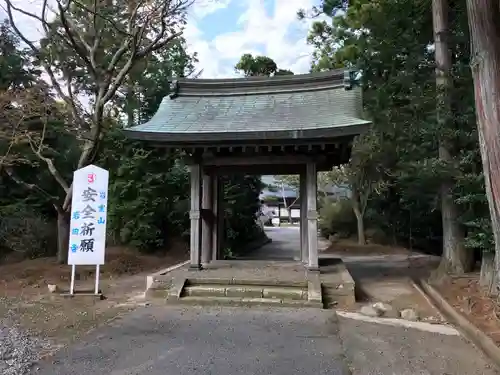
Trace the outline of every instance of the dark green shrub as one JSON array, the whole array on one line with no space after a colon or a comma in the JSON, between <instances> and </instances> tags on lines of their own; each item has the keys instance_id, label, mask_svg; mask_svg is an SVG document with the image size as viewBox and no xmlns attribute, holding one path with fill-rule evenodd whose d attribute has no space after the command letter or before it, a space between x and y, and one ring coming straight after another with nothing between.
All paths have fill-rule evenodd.
<instances>
[{"instance_id":1,"label":"dark green shrub","mask_svg":"<svg viewBox=\"0 0 500 375\"><path fill-rule=\"evenodd\" d=\"M336 234L342 237L351 235L356 233L356 219L350 201L342 199L342 200L328 202L324 200L322 207L319 211L319 227L321 235L327 238L328 236Z\"/></svg>"},{"instance_id":2,"label":"dark green shrub","mask_svg":"<svg viewBox=\"0 0 500 375\"><path fill-rule=\"evenodd\" d=\"M15 252L22 255L20 258L34 258L44 256L54 255L56 250L56 230L55 223L52 223L47 219L27 205L21 203L0 207L0 257L4 256L10 253Z\"/></svg>"}]
</instances>

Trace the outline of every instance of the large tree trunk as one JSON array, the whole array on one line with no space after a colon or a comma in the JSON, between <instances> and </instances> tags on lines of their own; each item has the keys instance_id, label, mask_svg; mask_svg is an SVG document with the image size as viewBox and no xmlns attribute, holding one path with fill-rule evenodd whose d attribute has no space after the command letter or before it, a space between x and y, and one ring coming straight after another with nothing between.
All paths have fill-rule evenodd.
<instances>
[{"instance_id":1,"label":"large tree trunk","mask_svg":"<svg viewBox=\"0 0 500 375\"><path fill-rule=\"evenodd\" d=\"M475 99L478 130L485 182L485 188L488 201L495 244L495 287L493 291L496 295L500 287L499 283L500 261L500 146L500 103L499 99L500 87L500 31L498 24L500 13L498 0L467 0L467 8L472 46L472 58L471 65L474 82Z\"/></svg>"},{"instance_id":2,"label":"large tree trunk","mask_svg":"<svg viewBox=\"0 0 500 375\"><path fill-rule=\"evenodd\" d=\"M355 210L356 220L357 218L357 226L358 244L362 245L366 245L366 240L364 222L364 218L360 211L359 210Z\"/></svg>"},{"instance_id":3,"label":"large tree trunk","mask_svg":"<svg viewBox=\"0 0 500 375\"><path fill-rule=\"evenodd\" d=\"M57 212L57 259L58 263L63 264L67 262L69 243L70 221L70 214L62 209L58 209Z\"/></svg>"},{"instance_id":4,"label":"large tree trunk","mask_svg":"<svg viewBox=\"0 0 500 375\"><path fill-rule=\"evenodd\" d=\"M352 198L352 205L354 213L356 218L357 224L357 230L358 244L363 245L367 244L366 243L365 229L364 222L364 212L361 211L361 207L360 203L359 194L356 189L353 189L352 195L351 200Z\"/></svg>"},{"instance_id":5,"label":"large tree trunk","mask_svg":"<svg viewBox=\"0 0 500 375\"><path fill-rule=\"evenodd\" d=\"M482 257L481 263L480 280L480 285L488 290L491 295L495 289L495 253L489 252L483 252Z\"/></svg>"},{"instance_id":6,"label":"large tree trunk","mask_svg":"<svg viewBox=\"0 0 500 375\"><path fill-rule=\"evenodd\" d=\"M432 0L435 47L436 73L437 103L437 120L440 132L439 159L449 166L453 165L453 157L450 151L452 145L450 141L443 136L445 129L449 126L450 114L450 104L449 91L451 87L450 73L451 69L451 55L448 43L449 34L448 17L449 8L447 0ZM440 270L457 274L463 273L472 270L472 252L465 248L463 231L458 219L459 211L452 194L453 181L444 181L440 190L441 199L443 242L443 252Z\"/></svg>"}]
</instances>

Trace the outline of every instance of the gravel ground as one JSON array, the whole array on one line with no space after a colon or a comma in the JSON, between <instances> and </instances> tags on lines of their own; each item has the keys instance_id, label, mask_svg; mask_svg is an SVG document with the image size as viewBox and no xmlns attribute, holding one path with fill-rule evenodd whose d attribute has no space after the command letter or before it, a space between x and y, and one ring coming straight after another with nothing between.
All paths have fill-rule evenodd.
<instances>
[{"instance_id":1,"label":"gravel ground","mask_svg":"<svg viewBox=\"0 0 500 375\"><path fill-rule=\"evenodd\" d=\"M8 326L4 323L0 323L0 375L21 375L28 374L39 359L38 353L48 345L42 340L23 331L19 327L13 326Z\"/></svg>"},{"instance_id":2,"label":"gravel ground","mask_svg":"<svg viewBox=\"0 0 500 375\"><path fill-rule=\"evenodd\" d=\"M14 313L8 312L6 317L0 320L0 375L21 375L28 374L39 360L39 354L43 349L48 348L49 342L25 331L15 324L8 316Z\"/></svg>"}]
</instances>

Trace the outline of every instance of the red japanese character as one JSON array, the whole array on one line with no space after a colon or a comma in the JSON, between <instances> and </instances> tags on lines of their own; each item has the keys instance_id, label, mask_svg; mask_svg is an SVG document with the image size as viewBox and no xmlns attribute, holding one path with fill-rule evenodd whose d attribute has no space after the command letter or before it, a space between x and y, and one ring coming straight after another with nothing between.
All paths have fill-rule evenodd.
<instances>
[{"instance_id":1,"label":"red japanese character","mask_svg":"<svg viewBox=\"0 0 500 375\"><path fill-rule=\"evenodd\" d=\"M93 173L89 174L88 175L88 183L94 183L95 181L95 177L97 176Z\"/></svg>"}]
</instances>

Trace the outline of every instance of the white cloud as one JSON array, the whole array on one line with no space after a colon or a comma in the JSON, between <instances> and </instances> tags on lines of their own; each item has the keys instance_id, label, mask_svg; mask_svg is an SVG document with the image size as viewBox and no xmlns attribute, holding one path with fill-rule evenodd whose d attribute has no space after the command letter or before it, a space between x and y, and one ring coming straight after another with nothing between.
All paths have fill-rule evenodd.
<instances>
[{"instance_id":1,"label":"white cloud","mask_svg":"<svg viewBox=\"0 0 500 375\"><path fill-rule=\"evenodd\" d=\"M200 19L204 17L217 11L217 10L226 8L232 0L196 0L195 5L193 8L193 13L195 17Z\"/></svg>"},{"instance_id":2,"label":"white cloud","mask_svg":"<svg viewBox=\"0 0 500 375\"><path fill-rule=\"evenodd\" d=\"M298 21L296 14L299 9L310 9L319 0L195 0L184 34L187 40L190 52L197 52L199 60L198 68L203 70L202 78L232 77L237 75L234 70L234 65L244 53L260 54L268 56L275 60L280 68L289 69L296 73L307 73L310 66L312 47L306 44L306 38L312 20ZM210 40L205 37L203 31L199 29L199 22L205 17L229 6L238 2L238 8L243 10L234 23L238 25L238 30L221 34ZM31 21L25 16L17 15L20 27L30 39L37 40L41 34L40 25ZM15 4L39 14L41 0L13 0ZM273 15L266 14L265 1L271 1L274 5Z\"/></svg>"},{"instance_id":3,"label":"white cloud","mask_svg":"<svg viewBox=\"0 0 500 375\"><path fill-rule=\"evenodd\" d=\"M312 47L306 44L307 33L313 20L297 21L297 10L302 9L309 9L316 4L317 0L274 0L274 7L273 16L266 13L265 0L238 0L243 2L244 12L237 18L237 23L241 30L222 34L217 36L212 40L205 40L202 33L198 30L195 34L187 32L186 36L191 50L199 52L200 68L204 69L202 76L207 78L235 76L233 67L243 53L262 54L272 58L281 69L289 69L296 73L305 73L309 71L311 59ZM196 28L196 20L194 16L187 28ZM195 15L200 13L196 10L199 5L195 4L193 11ZM225 0L224 4L229 5L229 1ZM223 8L219 6L214 12Z\"/></svg>"}]
</instances>

